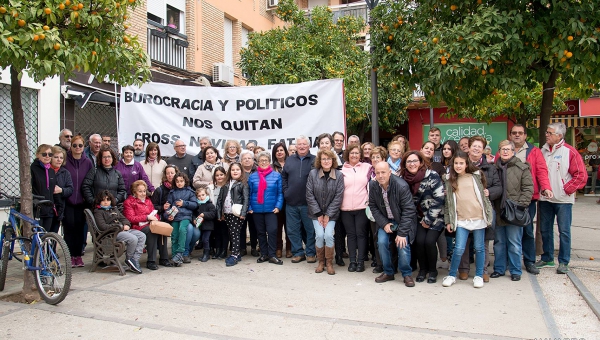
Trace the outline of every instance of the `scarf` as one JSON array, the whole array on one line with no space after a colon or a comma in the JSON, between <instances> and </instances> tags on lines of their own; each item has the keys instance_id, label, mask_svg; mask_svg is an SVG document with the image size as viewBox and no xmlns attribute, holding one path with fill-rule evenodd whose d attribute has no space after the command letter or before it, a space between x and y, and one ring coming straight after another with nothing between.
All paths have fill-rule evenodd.
<instances>
[{"instance_id":1,"label":"scarf","mask_svg":"<svg viewBox=\"0 0 600 340\"><path fill-rule=\"evenodd\" d=\"M395 162L392 161L391 156L390 158L389 156L387 161L393 173L398 174L400 170L400 168L401 158L400 158Z\"/></svg>"},{"instance_id":2,"label":"scarf","mask_svg":"<svg viewBox=\"0 0 600 340\"><path fill-rule=\"evenodd\" d=\"M403 179L409 184L411 191L411 192L414 196L418 191L421 182L424 178L425 177L426 169L422 168L417 171L417 173L413 174L406 170L404 174L403 175Z\"/></svg>"},{"instance_id":3,"label":"scarf","mask_svg":"<svg viewBox=\"0 0 600 340\"><path fill-rule=\"evenodd\" d=\"M51 167L55 172L56 173L59 171L60 167L61 166L57 167Z\"/></svg>"},{"instance_id":4,"label":"scarf","mask_svg":"<svg viewBox=\"0 0 600 340\"><path fill-rule=\"evenodd\" d=\"M208 202L209 201L209 197L208 196L203 200L197 199L197 203L200 204L204 204Z\"/></svg>"},{"instance_id":5,"label":"scarf","mask_svg":"<svg viewBox=\"0 0 600 340\"><path fill-rule=\"evenodd\" d=\"M110 210L112 209L112 206L105 206L97 205L96 207L97 209Z\"/></svg>"},{"instance_id":6,"label":"scarf","mask_svg":"<svg viewBox=\"0 0 600 340\"><path fill-rule=\"evenodd\" d=\"M218 161L214 163L216 164L212 164L208 162L204 162L205 169L211 172L212 172L215 167L222 166L222 162L220 161Z\"/></svg>"},{"instance_id":7,"label":"scarf","mask_svg":"<svg viewBox=\"0 0 600 340\"><path fill-rule=\"evenodd\" d=\"M266 190L267 184L266 180L266 176L272 172L272 168L270 167L264 168L264 169L259 167L257 170L259 177L258 195L257 200L259 204L263 204L264 202L264 191Z\"/></svg>"},{"instance_id":8,"label":"scarf","mask_svg":"<svg viewBox=\"0 0 600 340\"><path fill-rule=\"evenodd\" d=\"M163 184L166 188L170 190L172 187L172 183L167 181L164 181Z\"/></svg>"},{"instance_id":9,"label":"scarf","mask_svg":"<svg viewBox=\"0 0 600 340\"><path fill-rule=\"evenodd\" d=\"M49 174L48 172L51 167L51 163L45 164L44 163L40 161L40 163L45 170L46 178L46 186L48 190L49 188Z\"/></svg>"},{"instance_id":10,"label":"scarf","mask_svg":"<svg viewBox=\"0 0 600 340\"><path fill-rule=\"evenodd\" d=\"M225 154L224 156L224 160L229 163L238 163L239 161L240 156L236 154L236 156L232 157L228 156L230 155Z\"/></svg>"}]
</instances>

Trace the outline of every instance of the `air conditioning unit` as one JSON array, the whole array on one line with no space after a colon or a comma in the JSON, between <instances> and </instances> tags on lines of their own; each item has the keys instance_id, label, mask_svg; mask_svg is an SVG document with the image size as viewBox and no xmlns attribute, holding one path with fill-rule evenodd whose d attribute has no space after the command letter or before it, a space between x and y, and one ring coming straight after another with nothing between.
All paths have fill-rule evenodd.
<instances>
[{"instance_id":1,"label":"air conditioning unit","mask_svg":"<svg viewBox=\"0 0 600 340\"><path fill-rule=\"evenodd\" d=\"M233 86L234 84L234 76L233 69L229 66L223 63L214 63L213 66L213 83L218 84Z\"/></svg>"},{"instance_id":2,"label":"air conditioning unit","mask_svg":"<svg viewBox=\"0 0 600 340\"><path fill-rule=\"evenodd\" d=\"M267 0L267 8L271 9L277 7L278 5L278 1L280 0Z\"/></svg>"}]
</instances>

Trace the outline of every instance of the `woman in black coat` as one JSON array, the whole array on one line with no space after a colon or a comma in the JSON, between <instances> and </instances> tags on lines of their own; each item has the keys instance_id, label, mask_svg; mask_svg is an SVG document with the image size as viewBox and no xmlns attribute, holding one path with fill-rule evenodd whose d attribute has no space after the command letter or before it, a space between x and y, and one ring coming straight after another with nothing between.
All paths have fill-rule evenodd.
<instances>
[{"instance_id":1,"label":"woman in black coat","mask_svg":"<svg viewBox=\"0 0 600 340\"><path fill-rule=\"evenodd\" d=\"M42 196L46 199L54 203L54 192L56 184L56 173L51 169L52 151L52 146L45 144L41 144L36 151L36 160L33 161L30 168L31 172L32 194L35 195ZM49 206L40 206L38 218L39 216L40 225L47 231L51 230L53 218L56 216L55 209Z\"/></svg>"},{"instance_id":2,"label":"woman in black coat","mask_svg":"<svg viewBox=\"0 0 600 340\"><path fill-rule=\"evenodd\" d=\"M114 151L109 146L102 146L98 154L97 166L89 171L82 184L82 192L85 200L90 206L93 205L95 197L98 193L104 190L108 190L113 195L117 201L117 205L121 206L127 197L127 193L122 175L115 167L117 163L117 157Z\"/></svg>"},{"instance_id":3,"label":"woman in black coat","mask_svg":"<svg viewBox=\"0 0 600 340\"><path fill-rule=\"evenodd\" d=\"M56 185L54 191L54 197L56 212L56 216L54 216L50 232L58 232L62 220L64 216L65 205L66 199L72 195L73 191L73 184L71 175L67 169L63 165L66 158L66 153L62 147L58 146L53 146L52 149L53 156L51 162L51 168L56 172Z\"/></svg>"}]
</instances>

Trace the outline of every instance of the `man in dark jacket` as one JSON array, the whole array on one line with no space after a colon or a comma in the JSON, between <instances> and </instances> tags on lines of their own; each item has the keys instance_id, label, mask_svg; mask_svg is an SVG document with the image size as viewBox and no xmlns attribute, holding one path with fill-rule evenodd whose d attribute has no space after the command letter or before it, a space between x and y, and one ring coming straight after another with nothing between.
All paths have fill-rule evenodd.
<instances>
[{"instance_id":1,"label":"man in dark jacket","mask_svg":"<svg viewBox=\"0 0 600 340\"><path fill-rule=\"evenodd\" d=\"M404 282L407 287L414 287L414 282L411 276L412 270L410 265L411 259L411 245L415 236L417 224L417 212L409 186L405 181L397 176L392 176L390 166L385 162L380 162L375 167L376 181L371 181L369 185L369 207L378 228L378 248L383 264L384 272L374 282L381 283L394 280L394 270L391 257L390 244L393 241L398 249L398 268L404 278Z\"/></svg>"},{"instance_id":2,"label":"man in dark jacket","mask_svg":"<svg viewBox=\"0 0 600 340\"><path fill-rule=\"evenodd\" d=\"M307 260L308 263L316 263L315 235L314 228L312 221L308 216L308 208L306 198L306 190L307 180L309 173L313 167L315 156L310 153L310 150L308 138L304 136L299 136L296 140L297 153L289 157L286 161L281 174L282 178L282 188L286 204L286 223L288 235L292 245L292 263L297 263ZM306 233L305 249L303 249L302 242L302 227Z\"/></svg>"},{"instance_id":3,"label":"man in dark jacket","mask_svg":"<svg viewBox=\"0 0 600 340\"><path fill-rule=\"evenodd\" d=\"M196 172L192 172L192 160L193 156L186 153L186 146L185 142L181 140L177 140L174 144L175 155L172 156L166 160L166 164L172 164L177 166L180 172L184 173L188 178L188 179L192 179L195 173Z\"/></svg>"}]
</instances>

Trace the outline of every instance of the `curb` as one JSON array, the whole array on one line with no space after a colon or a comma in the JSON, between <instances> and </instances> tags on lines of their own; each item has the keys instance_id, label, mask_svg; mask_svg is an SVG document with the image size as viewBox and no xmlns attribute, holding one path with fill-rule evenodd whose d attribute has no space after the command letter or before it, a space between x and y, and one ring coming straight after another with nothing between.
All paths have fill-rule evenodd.
<instances>
[{"instance_id":1,"label":"curb","mask_svg":"<svg viewBox=\"0 0 600 340\"><path fill-rule=\"evenodd\" d=\"M578 291L587 304L597 317L600 321L600 304L596 298L593 295L586 287L583 283L576 275L576 274L571 271L568 271L567 275Z\"/></svg>"}]
</instances>

